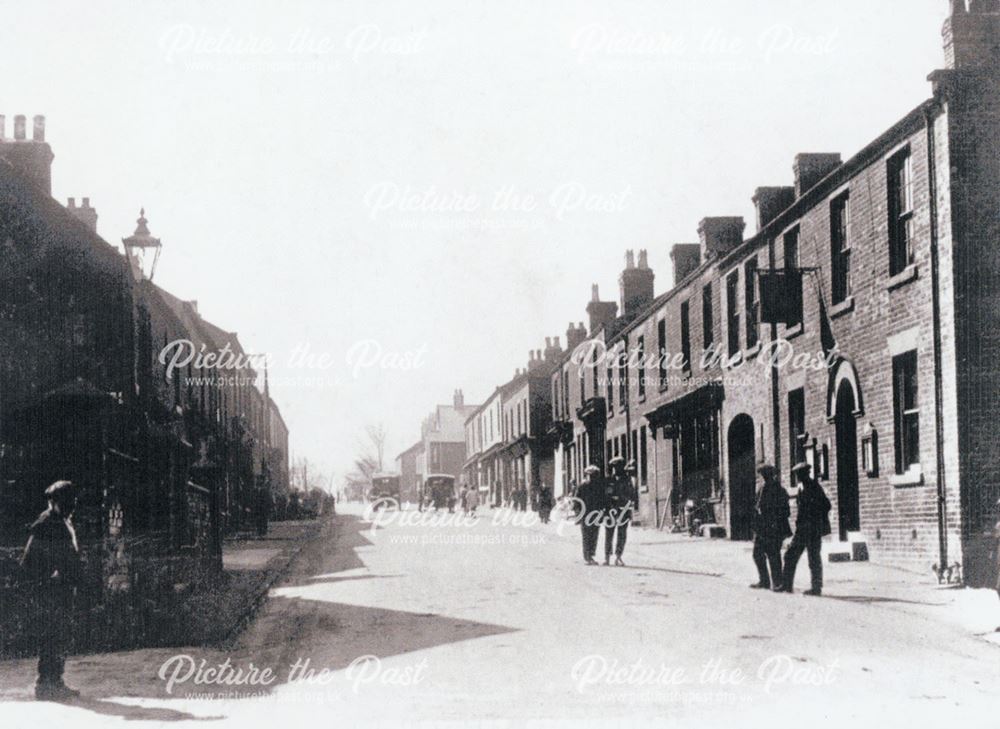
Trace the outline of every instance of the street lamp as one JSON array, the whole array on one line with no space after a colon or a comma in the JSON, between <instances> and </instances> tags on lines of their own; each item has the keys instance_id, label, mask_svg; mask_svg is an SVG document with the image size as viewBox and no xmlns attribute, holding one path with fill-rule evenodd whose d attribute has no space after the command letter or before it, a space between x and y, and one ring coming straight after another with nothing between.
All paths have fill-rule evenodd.
<instances>
[{"instance_id":1,"label":"street lamp","mask_svg":"<svg viewBox=\"0 0 1000 729\"><path fill-rule=\"evenodd\" d=\"M152 237L148 228L144 208L141 208L136 229L132 236L121 239L134 276L137 281L146 280L151 281L153 277L162 246L159 239Z\"/></svg>"}]
</instances>

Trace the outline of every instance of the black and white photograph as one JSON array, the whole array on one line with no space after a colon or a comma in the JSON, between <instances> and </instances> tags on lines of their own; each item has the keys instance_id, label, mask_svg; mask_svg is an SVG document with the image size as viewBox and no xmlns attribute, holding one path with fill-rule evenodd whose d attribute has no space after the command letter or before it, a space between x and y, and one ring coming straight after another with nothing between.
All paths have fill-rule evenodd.
<instances>
[{"instance_id":1,"label":"black and white photograph","mask_svg":"<svg viewBox=\"0 0 1000 729\"><path fill-rule=\"evenodd\" d=\"M0 724L11 729L141 727L835 727L996 729L1000 718L1000 0L89 0L0 0Z\"/></svg>"}]
</instances>

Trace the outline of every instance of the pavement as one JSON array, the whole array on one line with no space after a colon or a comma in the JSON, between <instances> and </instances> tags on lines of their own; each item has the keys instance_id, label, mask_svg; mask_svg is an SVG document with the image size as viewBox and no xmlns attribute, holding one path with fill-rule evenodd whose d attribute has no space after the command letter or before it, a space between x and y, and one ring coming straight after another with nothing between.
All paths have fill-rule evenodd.
<instances>
[{"instance_id":1,"label":"pavement","mask_svg":"<svg viewBox=\"0 0 1000 729\"><path fill-rule=\"evenodd\" d=\"M32 703L22 693L31 680L31 661L0 662L4 726L103 726L125 720L162 727L177 721L212 721L220 725L247 727L302 724L461 726L623 726L746 727L775 725L917 727L939 724L995 728L1000 682L1000 646L989 642L1000 615L995 592L939 589L929 578L867 563L828 564L824 598L748 590L755 573L747 545L632 529L624 568L583 566L578 531L573 525L524 523L525 516L497 509L467 521L460 516L390 512L375 526L358 513L342 513L303 544L247 628L228 647L145 650L72 658L66 677L85 697L71 704ZM809 572L804 564L799 579L804 587Z\"/></svg>"}]
</instances>

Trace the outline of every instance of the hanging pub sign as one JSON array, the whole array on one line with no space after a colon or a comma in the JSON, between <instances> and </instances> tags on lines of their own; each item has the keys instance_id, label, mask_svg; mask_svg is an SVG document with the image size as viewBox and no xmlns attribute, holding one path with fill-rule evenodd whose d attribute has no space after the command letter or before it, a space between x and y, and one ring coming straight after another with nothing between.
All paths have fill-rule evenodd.
<instances>
[{"instance_id":1,"label":"hanging pub sign","mask_svg":"<svg viewBox=\"0 0 1000 729\"><path fill-rule=\"evenodd\" d=\"M760 307L760 319L763 324L796 324L800 322L802 309L802 287L803 271L799 269L772 269L759 271Z\"/></svg>"}]
</instances>

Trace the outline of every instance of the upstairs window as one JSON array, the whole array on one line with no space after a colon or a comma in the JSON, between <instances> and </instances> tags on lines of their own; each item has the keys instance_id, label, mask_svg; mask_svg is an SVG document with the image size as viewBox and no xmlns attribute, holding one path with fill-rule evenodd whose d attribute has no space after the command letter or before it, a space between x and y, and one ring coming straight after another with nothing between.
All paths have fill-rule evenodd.
<instances>
[{"instance_id":1,"label":"upstairs window","mask_svg":"<svg viewBox=\"0 0 1000 729\"><path fill-rule=\"evenodd\" d=\"M789 271L794 270L799 268L799 228L797 227L785 233L783 240L783 250L784 268ZM794 312L795 318L787 322L787 326L791 328L802 324L802 311L800 306L798 311ZM801 303L801 296L799 300Z\"/></svg>"},{"instance_id":2,"label":"upstairs window","mask_svg":"<svg viewBox=\"0 0 1000 729\"><path fill-rule=\"evenodd\" d=\"M659 388L663 390L667 388L668 382L667 352L666 329L666 322L662 318L657 324L658 369Z\"/></svg>"},{"instance_id":3,"label":"upstairs window","mask_svg":"<svg viewBox=\"0 0 1000 729\"><path fill-rule=\"evenodd\" d=\"M624 348L618 353L618 370L617 374L618 378L619 402L620 407L624 410L627 400L626 375L627 359L627 355Z\"/></svg>"},{"instance_id":4,"label":"upstairs window","mask_svg":"<svg viewBox=\"0 0 1000 729\"><path fill-rule=\"evenodd\" d=\"M730 357L735 356L740 350L739 312L737 306L737 295L739 276L738 270L733 272L726 278L726 296L728 347L728 353Z\"/></svg>"},{"instance_id":5,"label":"upstairs window","mask_svg":"<svg viewBox=\"0 0 1000 729\"><path fill-rule=\"evenodd\" d=\"M645 398L646 391L645 378L644 374L645 372L644 362L645 356L645 343L644 336L639 336L637 342L637 394L640 399Z\"/></svg>"},{"instance_id":6,"label":"upstairs window","mask_svg":"<svg viewBox=\"0 0 1000 729\"><path fill-rule=\"evenodd\" d=\"M892 358L893 380L896 474L904 474L914 467L919 467L919 422L917 360L916 351L911 351Z\"/></svg>"},{"instance_id":7,"label":"upstairs window","mask_svg":"<svg viewBox=\"0 0 1000 729\"><path fill-rule=\"evenodd\" d=\"M746 345L749 350L758 344L758 312L757 289L757 262L755 258L745 263L744 276L744 292L746 339Z\"/></svg>"},{"instance_id":8,"label":"upstairs window","mask_svg":"<svg viewBox=\"0 0 1000 729\"><path fill-rule=\"evenodd\" d=\"M610 360L607 366L606 375L607 380L606 385L607 412L609 417L612 415L614 406L614 370Z\"/></svg>"},{"instance_id":9,"label":"upstairs window","mask_svg":"<svg viewBox=\"0 0 1000 729\"><path fill-rule=\"evenodd\" d=\"M913 206L912 159L909 148L892 157L888 163L888 193L890 260L890 275L897 275L907 268L913 261L912 238Z\"/></svg>"},{"instance_id":10,"label":"upstairs window","mask_svg":"<svg viewBox=\"0 0 1000 729\"><path fill-rule=\"evenodd\" d=\"M838 304L846 300L851 294L851 279L850 256L851 251L850 230L850 202L848 193L844 193L831 202L831 239L832 303Z\"/></svg>"},{"instance_id":11,"label":"upstairs window","mask_svg":"<svg viewBox=\"0 0 1000 729\"><path fill-rule=\"evenodd\" d=\"M689 308L689 302L686 301L681 304L680 313L681 341L682 364L684 371L690 371L691 367L690 319Z\"/></svg>"},{"instance_id":12,"label":"upstairs window","mask_svg":"<svg viewBox=\"0 0 1000 729\"><path fill-rule=\"evenodd\" d=\"M714 342L714 314L712 292L712 283L704 285L702 292L702 317L703 339L703 350L709 350Z\"/></svg>"}]
</instances>

